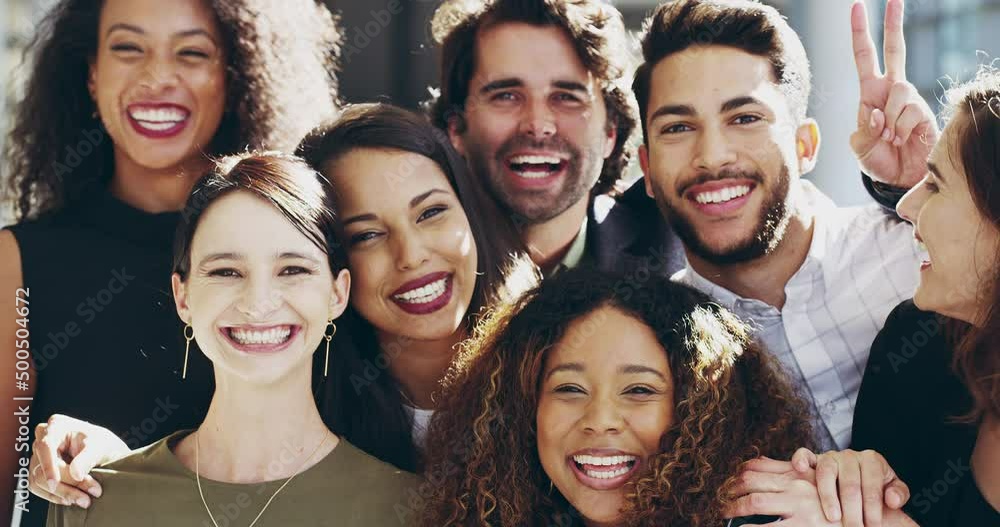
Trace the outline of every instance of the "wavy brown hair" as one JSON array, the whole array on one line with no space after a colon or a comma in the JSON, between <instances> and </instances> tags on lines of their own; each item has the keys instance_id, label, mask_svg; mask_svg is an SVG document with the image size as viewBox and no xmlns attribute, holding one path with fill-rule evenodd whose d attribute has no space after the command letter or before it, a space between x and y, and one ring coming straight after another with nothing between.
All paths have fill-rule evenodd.
<instances>
[{"instance_id":1,"label":"wavy brown hair","mask_svg":"<svg viewBox=\"0 0 1000 527\"><path fill-rule=\"evenodd\" d=\"M635 131L636 124L634 103L627 85L627 77L633 63L628 50L627 35L620 12L603 0L446 0L436 11L431 22L433 38L442 47L441 60L440 94L429 102L431 118L436 127L447 129L450 121L457 120L458 131L465 131L464 109L469 93L469 83L476 68L475 60L477 36L483 30L506 22L519 22L539 26L552 26L560 28L568 34L584 67L599 81L607 111L607 129L617 128L616 142L591 193L597 196L614 191L628 164L630 153L626 146Z\"/></svg>"},{"instance_id":2,"label":"wavy brown hair","mask_svg":"<svg viewBox=\"0 0 1000 527\"><path fill-rule=\"evenodd\" d=\"M112 146L99 119L93 116L96 107L87 89L89 65L98 52L98 26L104 0L61 0L45 15L26 51L24 67L30 66L24 89L25 96L14 109L13 126L3 152L10 177L3 188L3 200L15 202L17 219L29 219L58 209L88 189L107 186L114 173ZM226 155L249 149L293 150L303 135L325 117L336 113L335 67L340 38L333 15L315 0L205 0L212 9L221 30L227 65L227 92L226 111L206 155ZM70 151L78 152L70 163Z\"/></svg>"},{"instance_id":3,"label":"wavy brown hair","mask_svg":"<svg viewBox=\"0 0 1000 527\"><path fill-rule=\"evenodd\" d=\"M644 472L627 487L628 498L623 523L656 526L678 525L703 526L720 524L723 507L729 502L727 491L744 461L763 455L789 458L796 448L812 443L806 405L793 391L770 357L751 340L748 327L734 315L695 290L660 277L641 284L589 268L559 273L511 304L497 309L462 349L446 379L447 392L429 429L426 478L434 485L422 525L505 526L578 525L581 519L557 490L553 491L538 457L535 425L541 379L548 353L561 341L572 323L601 307L615 308L651 327L668 356L674 384L674 422L661 439L660 453L653 457Z\"/></svg>"},{"instance_id":4,"label":"wavy brown hair","mask_svg":"<svg viewBox=\"0 0 1000 527\"><path fill-rule=\"evenodd\" d=\"M958 127L953 155L957 155L957 165L961 166L974 202L979 212L996 234L1000 234L1000 72L994 66L983 66L973 80L950 89L944 96L947 103L945 118L964 116L963 122L952 124ZM982 324L975 327L960 321L951 321L948 326L948 332L955 346L953 366L972 394L973 408L964 420L975 422L987 414L1000 417L1000 263L991 278L991 284L980 291L981 304L985 307ZM994 260L1000 262L1000 253Z\"/></svg>"}]
</instances>

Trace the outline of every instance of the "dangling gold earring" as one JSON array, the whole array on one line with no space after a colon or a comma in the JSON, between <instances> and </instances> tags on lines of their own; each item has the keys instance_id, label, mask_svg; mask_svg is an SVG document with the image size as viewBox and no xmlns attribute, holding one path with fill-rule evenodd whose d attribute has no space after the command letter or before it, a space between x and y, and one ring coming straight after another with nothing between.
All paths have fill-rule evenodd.
<instances>
[{"instance_id":1,"label":"dangling gold earring","mask_svg":"<svg viewBox=\"0 0 1000 527\"><path fill-rule=\"evenodd\" d=\"M190 343L194 338L194 334L192 326L187 323L183 331L186 342L185 348L184 363L182 373L182 379L186 379L186 373L188 362ZM190 329L190 335L188 334Z\"/></svg>"},{"instance_id":2,"label":"dangling gold earring","mask_svg":"<svg viewBox=\"0 0 1000 527\"><path fill-rule=\"evenodd\" d=\"M333 321L332 317L328 322L328 326L332 328L332 331L329 331L329 334L325 334L324 337L326 341L326 345L324 367L324 377L327 376L329 360L330 346L333 336L337 333L337 328Z\"/></svg>"}]
</instances>

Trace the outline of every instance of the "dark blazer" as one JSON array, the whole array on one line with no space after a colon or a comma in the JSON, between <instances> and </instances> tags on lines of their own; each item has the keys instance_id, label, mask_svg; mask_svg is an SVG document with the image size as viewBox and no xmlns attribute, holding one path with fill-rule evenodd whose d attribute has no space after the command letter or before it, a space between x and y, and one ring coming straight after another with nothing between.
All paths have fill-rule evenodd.
<instances>
[{"instance_id":1,"label":"dark blazer","mask_svg":"<svg viewBox=\"0 0 1000 527\"><path fill-rule=\"evenodd\" d=\"M684 246L663 218L654 200L646 195L642 177L620 195L614 198L603 196L593 199L588 214L587 259L603 271L623 273L628 281L645 282L648 275L670 276L685 267Z\"/></svg>"}]
</instances>

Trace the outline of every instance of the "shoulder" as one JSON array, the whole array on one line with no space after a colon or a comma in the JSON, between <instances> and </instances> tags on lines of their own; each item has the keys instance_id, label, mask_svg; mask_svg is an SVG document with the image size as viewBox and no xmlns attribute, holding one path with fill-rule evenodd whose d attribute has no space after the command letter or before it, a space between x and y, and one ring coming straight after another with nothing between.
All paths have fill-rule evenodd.
<instances>
[{"instance_id":1,"label":"shoulder","mask_svg":"<svg viewBox=\"0 0 1000 527\"><path fill-rule=\"evenodd\" d=\"M340 505L343 517L357 523L348 522L344 525L384 525L409 524L418 518L430 489L424 487L422 479L411 473L404 471L373 457L342 439L335 451L336 457L324 472L322 481L317 482L317 489L321 489L322 499L329 501L333 496Z\"/></svg>"},{"instance_id":2,"label":"shoulder","mask_svg":"<svg viewBox=\"0 0 1000 527\"><path fill-rule=\"evenodd\" d=\"M21 283L21 259L19 243L12 230L5 228L0 231L0 256L0 275L0 280L4 283L11 282Z\"/></svg>"},{"instance_id":3,"label":"shoulder","mask_svg":"<svg viewBox=\"0 0 1000 527\"><path fill-rule=\"evenodd\" d=\"M911 299L899 304L888 316L885 324L873 342L866 372L866 378L894 385L914 385L914 389L926 382L947 377L951 371L949 365L951 354L945 335L946 326L948 319L932 312L923 311L916 307Z\"/></svg>"},{"instance_id":4,"label":"shoulder","mask_svg":"<svg viewBox=\"0 0 1000 527\"><path fill-rule=\"evenodd\" d=\"M404 489L409 486L421 483L421 478L412 473L402 470L367 453L342 438L337 448L340 452L340 461L349 472L357 475L359 483L382 486L389 488Z\"/></svg>"},{"instance_id":5,"label":"shoulder","mask_svg":"<svg viewBox=\"0 0 1000 527\"><path fill-rule=\"evenodd\" d=\"M191 432L188 430L183 430L174 433L149 445L131 451L116 459L102 465L94 469L93 474L103 485L109 481L128 481L137 477L142 478L154 471L160 474L170 473L183 477L185 472L170 450L170 444L178 437Z\"/></svg>"}]
</instances>

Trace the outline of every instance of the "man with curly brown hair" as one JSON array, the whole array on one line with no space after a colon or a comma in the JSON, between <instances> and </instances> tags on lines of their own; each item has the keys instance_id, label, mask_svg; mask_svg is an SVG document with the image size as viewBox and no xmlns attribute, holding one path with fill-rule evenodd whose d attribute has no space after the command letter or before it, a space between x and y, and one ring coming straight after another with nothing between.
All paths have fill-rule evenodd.
<instances>
[{"instance_id":1,"label":"man with curly brown hair","mask_svg":"<svg viewBox=\"0 0 1000 527\"><path fill-rule=\"evenodd\" d=\"M440 95L431 104L432 121L445 131L498 202L515 218L534 259L547 274L585 264L633 273L669 274L683 267L681 244L659 218L653 203L645 197L640 184L614 197L629 159L627 143L635 130L635 113L626 78L631 70L621 14L603 0L486 0L477 2L447 1L437 9L432 22L434 37L442 46Z\"/></svg>"}]
</instances>

